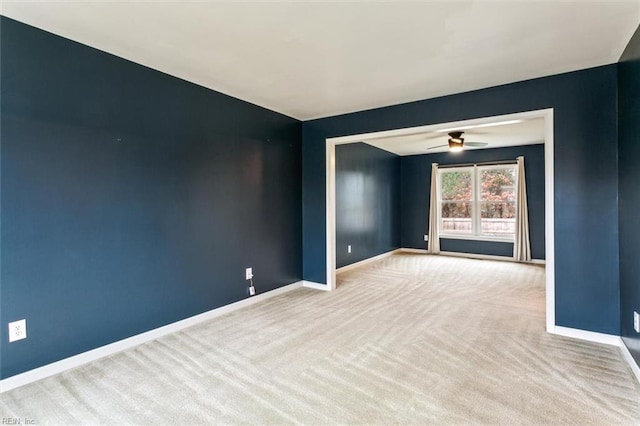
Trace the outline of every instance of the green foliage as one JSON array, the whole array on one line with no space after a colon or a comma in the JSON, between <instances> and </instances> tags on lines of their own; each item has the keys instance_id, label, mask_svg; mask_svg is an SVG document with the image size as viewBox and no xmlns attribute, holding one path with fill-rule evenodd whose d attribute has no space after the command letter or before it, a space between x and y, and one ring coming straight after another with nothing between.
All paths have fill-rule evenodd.
<instances>
[{"instance_id":1,"label":"green foliage","mask_svg":"<svg viewBox=\"0 0 640 426\"><path fill-rule=\"evenodd\" d=\"M515 201L515 173L513 169L490 169L486 170L482 170L480 174L481 190L481 201L500 201L504 202L509 201Z\"/></svg>"},{"instance_id":2,"label":"green foliage","mask_svg":"<svg viewBox=\"0 0 640 426\"><path fill-rule=\"evenodd\" d=\"M450 172L448 171L441 174L441 182L442 200L470 201L472 198L472 183L471 173L467 171L454 171Z\"/></svg>"},{"instance_id":3,"label":"green foliage","mask_svg":"<svg viewBox=\"0 0 640 426\"><path fill-rule=\"evenodd\" d=\"M483 202L481 208L481 218L515 218L515 171L512 169L489 169L487 170L482 170L480 174L481 184L481 199Z\"/></svg>"},{"instance_id":4,"label":"green foliage","mask_svg":"<svg viewBox=\"0 0 640 426\"><path fill-rule=\"evenodd\" d=\"M515 218L515 170L511 168L497 168L495 169L482 169L479 174L480 184L481 218ZM472 171L446 171L441 173L442 209L441 213L443 218L471 218L471 204L473 200Z\"/></svg>"}]
</instances>

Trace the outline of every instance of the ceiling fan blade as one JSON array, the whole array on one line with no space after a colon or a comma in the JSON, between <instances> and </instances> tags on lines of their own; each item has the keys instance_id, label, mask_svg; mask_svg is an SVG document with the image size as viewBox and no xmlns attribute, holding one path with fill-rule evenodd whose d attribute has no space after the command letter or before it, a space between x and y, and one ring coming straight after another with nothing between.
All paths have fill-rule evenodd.
<instances>
[{"instance_id":1,"label":"ceiling fan blade","mask_svg":"<svg viewBox=\"0 0 640 426\"><path fill-rule=\"evenodd\" d=\"M443 147L447 147L449 145L447 144L443 144L445 145L440 145L427 148L426 150L429 150Z\"/></svg>"},{"instance_id":2,"label":"ceiling fan blade","mask_svg":"<svg viewBox=\"0 0 640 426\"><path fill-rule=\"evenodd\" d=\"M488 145L488 143L486 142L466 142L465 140L464 144L465 146L474 147L483 147Z\"/></svg>"},{"instance_id":3,"label":"ceiling fan blade","mask_svg":"<svg viewBox=\"0 0 640 426\"><path fill-rule=\"evenodd\" d=\"M442 134L433 134L429 136L427 136L422 138L421 141L424 141L438 138L442 138Z\"/></svg>"}]
</instances>

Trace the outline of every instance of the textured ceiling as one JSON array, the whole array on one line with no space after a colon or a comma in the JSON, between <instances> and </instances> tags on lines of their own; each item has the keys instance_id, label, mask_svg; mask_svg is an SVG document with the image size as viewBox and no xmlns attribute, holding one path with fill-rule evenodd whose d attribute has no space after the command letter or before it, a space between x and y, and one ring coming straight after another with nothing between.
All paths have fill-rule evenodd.
<instances>
[{"instance_id":1,"label":"textured ceiling","mask_svg":"<svg viewBox=\"0 0 640 426\"><path fill-rule=\"evenodd\" d=\"M341 2L291 1L285 2L151 1L3 1L1 14L204 86L303 120L339 114L450 94L616 62L640 21L640 1L510 1Z\"/></svg>"}]
</instances>

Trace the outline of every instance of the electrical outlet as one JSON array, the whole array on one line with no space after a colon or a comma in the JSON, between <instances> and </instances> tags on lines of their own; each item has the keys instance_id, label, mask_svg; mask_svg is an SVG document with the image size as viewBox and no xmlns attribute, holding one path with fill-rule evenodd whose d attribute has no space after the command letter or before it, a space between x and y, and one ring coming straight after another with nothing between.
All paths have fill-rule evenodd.
<instances>
[{"instance_id":1,"label":"electrical outlet","mask_svg":"<svg viewBox=\"0 0 640 426\"><path fill-rule=\"evenodd\" d=\"M245 274L246 278L246 280L249 280L253 278L252 268L246 268Z\"/></svg>"},{"instance_id":2,"label":"electrical outlet","mask_svg":"<svg viewBox=\"0 0 640 426\"><path fill-rule=\"evenodd\" d=\"M9 337L9 342L12 342L24 339L27 337L26 319L22 319L14 322L10 322L8 325Z\"/></svg>"},{"instance_id":3,"label":"electrical outlet","mask_svg":"<svg viewBox=\"0 0 640 426\"><path fill-rule=\"evenodd\" d=\"M351 245L348 245L347 248L347 253L350 254L352 250L351 247Z\"/></svg>"},{"instance_id":4,"label":"electrical outlet","mask_svg":"<svg viewBox=\"0 0 640 426\"><path fill-rule=\"evenodd\" d=\"M428 234L425 234L424 237L424 241L427 242L428 240L428 236L429 238Z\"/></svg>"},{"instance_id":5,"label":"electrical outlet","mask_svg":"<svg viewBox=\"0 0 640 426\"><path fill-rule=\"evenodd\" d=\"M638 312L634 311L634 330L637 332L635 333L640 333L640 315Z\"/></svg>"},{"instance_id":6,"label":"electrical outlet","mask_svg":"<svg viewBox=\"0 0 640 426\"><path fill-rule=\"evenodd\" d=\"M249 287L249 292L250 296L256 295L255 294L255 288L253 285Z\"/></svg>"}]
</instances>

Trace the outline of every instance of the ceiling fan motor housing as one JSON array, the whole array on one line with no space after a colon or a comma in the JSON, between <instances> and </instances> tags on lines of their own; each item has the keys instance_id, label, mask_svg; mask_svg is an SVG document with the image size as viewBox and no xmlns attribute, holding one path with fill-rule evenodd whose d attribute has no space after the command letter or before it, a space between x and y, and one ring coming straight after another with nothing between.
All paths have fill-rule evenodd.
<instances>
[{"instance_id":1,"label":"ceiling fan motor housing","mask_svg":"<svg viewBox=\"0 0 640 426\"><path fill-rule=\"evenodd\" d=\"M455 152L461 151L463 148L464 140L465 139L461 137L463 133L464 132L453 132L449 133L450 138L448 141L450 151Z\"/></svg>"},{"instance_id":2,"label":"ceiling fan motor housing","mask_svg":"<svg viewBox=\"0 0 640 426\"><path fill-rule=\"evenodd\" d=\"M453 139L456 142L463 143L464 139L462 138L462 134L465 132L458 131L454 131L456 132L451 132L447 134L451 137L449 138Z\"/></svg>"}]
</instances>

